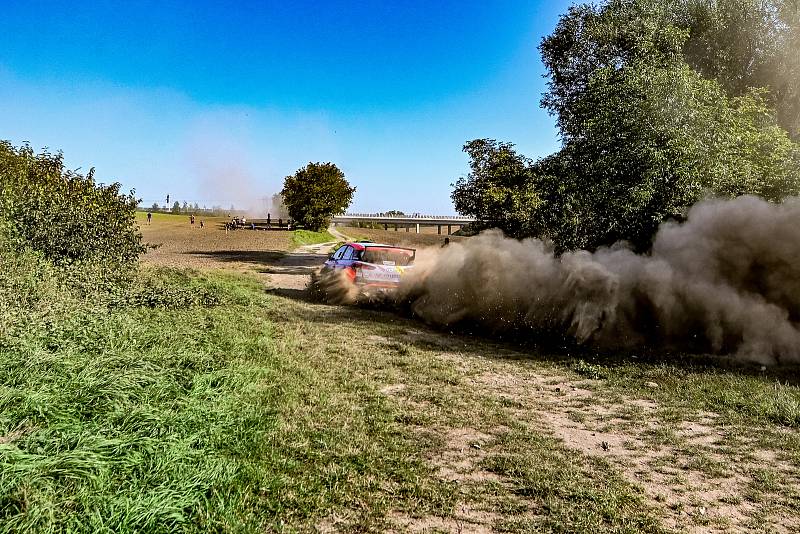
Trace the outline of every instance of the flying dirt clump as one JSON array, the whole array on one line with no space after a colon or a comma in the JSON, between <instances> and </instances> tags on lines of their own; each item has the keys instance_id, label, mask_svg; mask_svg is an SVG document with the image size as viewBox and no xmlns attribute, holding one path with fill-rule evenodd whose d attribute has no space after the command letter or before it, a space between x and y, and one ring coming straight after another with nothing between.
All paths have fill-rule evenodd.
<instances>
[{"instance_id":1,"label":"flying dirt clump","mask_svg":"<svg viewBox=\"0 0 800 534\"><path fill-rule=\"evenodd\" d=\"M662 224L649 254L636 254L623 243L594 252L576 251L556 256L547 244L537 239L516 240L505 238L498 230L440 249L419 251L416 271L403 282L398 298L409 304L415 314L430 322L445 325L471 321L493 332L528 330L537 334L568 336L579 342L603 348L632 348L645 345L732 354L763 363L800 363L800 199L794 198L777 205L749 195L730 200L703 201L691 208L685 222Z\"/></svg>"}]
</instances>

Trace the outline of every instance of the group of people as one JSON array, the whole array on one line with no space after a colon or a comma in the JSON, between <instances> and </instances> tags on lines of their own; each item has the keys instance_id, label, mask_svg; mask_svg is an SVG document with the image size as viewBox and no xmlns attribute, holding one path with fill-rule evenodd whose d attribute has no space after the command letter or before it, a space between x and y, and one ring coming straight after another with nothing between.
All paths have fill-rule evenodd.
<instances>
[{"instance_id":1,"label":"group of people","mask_svg":"<svg viewBox=\"0 0 800 534\"><path fill-rule=\"evenodd\" d=\"M196 222L196 218L194 214L190 214L190 224L193 228ZM146 217L147 215L147 224L151 226L152 220L152 212L147 212ZM204 222L203 220L199 220L199 226L201 229L204 228Z\"/></svg>"},{"instance_id":2,"label":"group of people","mask_svg":"<svg viewBox=\"0 0 800 534\"><path fill-rule=\"evenodd\" d=\"M249 226L248 225L248 221L246 217L242 217L235 216L225 225L226 231ZM266 223L267 229L271 229L273 222L270 214L267 214ZM279 229L284 226L284 222L282 218L279 218L277 222L277 228ZM255 230L257 229L256 222L251 220L249 223L250 229ZM292 220L287 218L286 227L290 231L292 228Z\"/></svg>"}]
</instances>

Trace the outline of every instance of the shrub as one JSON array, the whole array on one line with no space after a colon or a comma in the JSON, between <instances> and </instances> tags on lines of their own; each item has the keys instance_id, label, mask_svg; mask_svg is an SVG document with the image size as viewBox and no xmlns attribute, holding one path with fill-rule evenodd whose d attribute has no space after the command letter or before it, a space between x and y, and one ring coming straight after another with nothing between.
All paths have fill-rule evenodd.
<instances>
[{"instance_id":1,"label":"shrub","mask_svg":"<svg viewBox=\"0 0 800 534\"><path fill-rule=\"evenodd\" d=\"M103 185L95 182L93 168L86 175L64 169L62 154L51 154L46 151L36 155L29 145L16 148L6 141L0 141L0 229L6 236L11 246L19 250L32 249L57 264L65 264L92 259L102 265L130 266L145 249L134 221L137 202L132 193L120 195L120 184Z\"/></svg>"}]
</instances>

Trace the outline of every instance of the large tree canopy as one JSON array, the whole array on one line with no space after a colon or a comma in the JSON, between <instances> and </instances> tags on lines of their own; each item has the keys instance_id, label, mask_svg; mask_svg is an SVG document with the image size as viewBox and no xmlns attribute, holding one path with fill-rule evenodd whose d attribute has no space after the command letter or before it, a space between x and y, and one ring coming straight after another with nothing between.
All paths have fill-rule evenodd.
<instances>
[{"instance_id":1,"label":"large tree canopy","mask_svg":"<svg viewBox=\"0 0 800 534\"><path fill-rule=\"evenodd\" d=\"M776 110L779 124L796 140L800 135L800 3L796 0L611 0L600 5L582 4L570 7L552 34L544 38L539 48L548 71L549 89L541 103L557 116L563 132L568 135L576 133L569 120L574 99L584 90L597 69L608 68L620 69L640 61L667 66L683 61L706 78L715 80L732 96L743 96L753 88L767 88L767 100Z\"/></svg>"},{"instance_id":2,"label":"large tree canopy","mask_svg":"<svg viewBox=\"0 0 800 534\"><path fill-rule=\"evenodd\" d=\"M585 5L571 7L540 47L549 77L549 89L541 103L557 117L563 144L561 151L534 163L514 151L512 145L488 140L471 141L464 146L471 159L471 173L457 182L452 197L459 212L477 217L483 226L495 226L516 237L536 236L552 240L557 249L592 248L625 240L644 250L658 225L666 219L681 218L689 206L706 195L729 196L755 194L774 201L800 192L800 148L791 140L789 130L777 121L776 101L769 88L730 86L687 62L686 57L694 28L676 23L703 7L721 9L724 3L694 1L657 3L647 0L614 0L600 7Z\"/></svg>"},{"instance_id":3,"label":"large tree canopy","mask_svg":"<svg viewBox=\"0 0 800 534\"><path fill-rule=\"evenodd\" d=\"M343 172L334 163L311 163L296 171L294 175L286 177L281 195L291 217L300 225L313 230L320 230L326 228L331 216L342 212L349 206L355 189L347 181Z\"/></svg>"}]
</instances>

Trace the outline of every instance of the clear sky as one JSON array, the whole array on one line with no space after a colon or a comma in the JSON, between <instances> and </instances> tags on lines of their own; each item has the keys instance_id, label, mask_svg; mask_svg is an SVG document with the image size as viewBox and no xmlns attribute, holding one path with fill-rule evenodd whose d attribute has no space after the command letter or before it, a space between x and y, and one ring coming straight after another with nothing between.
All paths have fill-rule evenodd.
<instances>
[{"instance_id":1,"label":"clear sky","mask_svg":"<svg viewBox=\"0 0 800 534\"><path fill-rule=\"evenodd\" d=\"M203 1L77 2L30 1L4 4L0 26L0 139L63 151L69 168L96 168L97 178L104 182L119 181L149 204L165 197L208 205L261 197L280 190L283 177L310 161L333 161L357 188L351 211L402 211L453 214L450 184L468 171L468 160L461 150L465 141L483 136L513 142L530 157L547 155L559 146L553 120L537 103L546 84L536 44L551 30L570 2L499 0L471 1L355 1L207 2Z\"/></svg>"}]
</instances>

